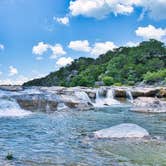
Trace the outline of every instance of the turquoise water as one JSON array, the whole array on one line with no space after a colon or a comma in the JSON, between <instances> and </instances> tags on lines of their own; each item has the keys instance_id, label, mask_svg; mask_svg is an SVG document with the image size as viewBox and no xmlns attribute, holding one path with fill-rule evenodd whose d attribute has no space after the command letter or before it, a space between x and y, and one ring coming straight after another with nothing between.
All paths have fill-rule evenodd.
<instances>
[{"instance_id":1,"label":"turquoise water","mask_svg":"<svg viewBox=\"0 0 166 166\"><path fill-rule=\"evenodd\" d=\"M92 133L97 130L110 127L122 123L135 123L148 130L152 137L157 136L162 138L166 136L166 114L142 114L130 112L130 106L102 108L85 112L77 112L73 111L67 112L57 112L54 114L45 114L35 113L28 116L20 117L0 117L0 165L5 166L52 166L59 165L74 166L78 165L85 166L101 166L105 165L120 166L162 166L166 165L166 141L162 140L148 140L144 141L124 140L98 140L94 138ZM14 161L6 161L5 157L9 151L14 155Z\"/></svg>"}]
</instances>

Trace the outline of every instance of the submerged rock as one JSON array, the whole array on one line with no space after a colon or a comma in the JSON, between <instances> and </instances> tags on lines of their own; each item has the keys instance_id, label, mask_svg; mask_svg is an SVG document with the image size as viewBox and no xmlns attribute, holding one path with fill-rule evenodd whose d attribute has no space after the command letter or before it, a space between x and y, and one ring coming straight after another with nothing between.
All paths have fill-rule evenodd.
<instances>
[{"instance_id":1,"label":"submerged rock","mask_svg":"<svg viewBox=\"0 0 166 166\"><path fill-rule=\"evenodd\" d=\"M94 132L94 136L97 138L119 138L117 139L126 138L141 138L148 137L149 135L149 133L143 128L135 124L125 123L123 124L118 125L105 129L104 129Z\"/></svg>"},{"instance_id":2,"label":"submerged rock","mask_svg":"<svg viewBox=\"0 0 166 166\"><path fill-rule=\"evenodd\" d=\"M135 98L133 105L132 111L138 112L151 113L159 113L166 112L166 101L162 100L158 98L146 97L140 97L136 99Z\"/></svg>"}]
</instances>

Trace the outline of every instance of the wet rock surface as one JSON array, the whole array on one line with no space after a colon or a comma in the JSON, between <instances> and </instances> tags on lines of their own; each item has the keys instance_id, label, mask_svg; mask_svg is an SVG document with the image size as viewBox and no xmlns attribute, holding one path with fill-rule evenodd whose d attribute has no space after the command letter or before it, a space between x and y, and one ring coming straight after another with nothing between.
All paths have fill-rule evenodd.
<instances>
[{"instance_id":1,"label":"wet rock surface","mask_svg":"<svg viewBox=\"0 0 166 166\"><path fill-rule=\"evenodd\" d=\"M22 109L29 110L33 112L37 111L46 112L52 112L57 110L58 101L59 101L58 97L56 96L49 96L42 94L28 94L26 95L16 96L15 98L18 103Z\"/></svg>"},{"instance_id":2,"label":"wet rock surface","mask_svg":"<svg viewBox=\"0 0 166 166\"><path fill-rule=\"evenodd\" d=\"M149 133L143 128L135 124L125 123L123 124L118 125L105 129L104 129L94 132L94 136L97 138L115 138L119 139L128 138L142 138L149 137Z\"/></svg>"},{"instance_id":3,"label":"wet rock surface","mask_svg":"<svg viewBox=\"0 0 166 166\"><path fill-rule=\"evenodd\" d=\"M0 88L9 92L8 96L12 96L17 101L21 108L26 110L35 111L53 112L59 109L66 110L72 109L83 110L89 110L99 106L100 107L110 106L113 104L118 104L122 102L116 101L122 98L124 99L123 103L126 101L130 101L130 103L133 103L132 111L143 112L165 112L165 104L164 99L166 95L166 87L124 87L126 86L118 87L111 87L107 86L98 88L80 87L74 87L70 88L64 87L33 87L29 88L18 86L0 86Z\"/></svg>"},{"instance_id":4,"label":"wet rock surface","mask_svg":"<svg viewBox=\"0 0 166 166\"><path fill-rule=\"evenodd\" d=\"M166 112L166 101L163 100L158 98L146 97L140 97L136 99L135 98L133 105L132 111L140 112L151 113L162 113Z\"/></svg>"}]
</instances>

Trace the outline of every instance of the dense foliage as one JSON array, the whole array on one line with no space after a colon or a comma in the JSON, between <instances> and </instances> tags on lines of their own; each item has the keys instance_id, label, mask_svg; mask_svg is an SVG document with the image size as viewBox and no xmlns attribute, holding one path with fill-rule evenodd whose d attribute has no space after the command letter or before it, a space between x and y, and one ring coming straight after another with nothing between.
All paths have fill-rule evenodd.
<instances>
[{"instance_id":1,"label":"dense foliage","mask_svg":"<svg viewBox=\"0 0 166 166\"><path fill-rule=\"evenodd\" d=\"M68 86L66 87L75 86L95 86L98 82L102 83L106 85L134 85L143 82L148 84L161 83L166 83L166 48L164 43L152 39L141 43L136 47L122 47L118 48L113 51L110 51L105 54L100 56L96 59L88 58L81 58L77 59L70 65L62 68L55 72L54 72L43 78L30 81L24 84L26 86Z\"/></svg>"}]
</instances>

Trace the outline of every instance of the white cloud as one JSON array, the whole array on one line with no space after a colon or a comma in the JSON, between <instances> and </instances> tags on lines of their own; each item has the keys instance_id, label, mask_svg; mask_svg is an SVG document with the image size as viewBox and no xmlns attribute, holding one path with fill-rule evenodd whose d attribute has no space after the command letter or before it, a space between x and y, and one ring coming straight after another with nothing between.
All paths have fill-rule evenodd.
<instances>
[{"instance_id":1,"label":"white cloud","mask_svg":"<svg viewBox=\"0 0 166 166\"><path fill-rule=\"evenodd\" d=\"M139 42L134 42L131 41L127 42L125 46L130 47L135 47L139 45Z\"/></svg>"},{"instance_id":2,"label":"white cloud","mask_svg":"<svg viewBox=\"0 0 166 166\"><path fill-rule=\"evenodd\" d=\"M43 60L43 57L42 56L38 56L37 55L36 60L41 61L39 60Z\"/></svg>"},{"instance_id":3,"label":"white cloud","mask_svg":"<svg viewBox=\"0 0 166 166\"><path fill-rule=\"evenodd\" d=\"M44 58L41 56L49 50L53 53L51 55L50 57L51 59L55 59L57 56L61 55L65 55L66 53L63 48L61 44L57 44L53 45L41 42L40 42L35 46L33 47L32 52L33 54L37 55L36 60L41 60Z\"/></svg>"},{"instance_id":4,"label":"white cloud","mask_svg":"<svg viewBox=\"0 0 166 166\"><path fill-rule=\"evenodd\" d=\"M158 20L162 19L166 19L166 0L140 0L140 1L139 5L142 6L149 16L154 19Z\"/></svg>"},{"instance_id":5,"label":"white cloud","mask_svg":"<svg viewBox=\"0 0 166 166\"><path fill-rule=\"evenodd\" d=\"M147 27L138 27L138 28L135 32L137 36L143 37L143 39L153 39L162 40L166 35L166 29L158 28L157 28L152 25L148 25Z\"/></svg>"},{"instance_id":6,"label":"white cloud","mask_svg":"<svg viewBox=\"0 0 166 166\"><path fill-rule=\"evenodd\" d=\"M13 67L14 66L9 66L9 76L13 76L18 74L18 72L17 68Z\"/></svg>"},{"instance_id":7,"label":"white cloud","mask_svg":"<svg viewBox=\"0 0 166 166\"><path fill-rule=\"evenodd\" d=\"M93 44L95 45L91 46L90 45L88 40L82 40L84 41L78 40L76 41L71 41L68 46L70 48L76 51L85 52L89 53L93 56L98 56L105 53L110 50L113 50L114 48L118 48L117 47L114 43L109 41L103 42L97 42Z\"/></svg>"},{"instance_id":8,"label":"white cloud","mask_svg":"<svg viewBox=\"0 0 166 166\"><path fill-rule=\"evenodd\" d=\"M65 55L66 53L63 48L61 44L57 44L53 46L50 46L50 48L52 51L52 55L49 57L52 59L56 59L57 57L57 56L61 55Z\"/></svg>"},{"instance_id":9,"label":"white cloud","mask_svg":"<svg viewBox=\"0 0 166 166\"><path fill-rule=\"evenodd\" d=\"M4 48L5 48L3 44L0 44L0 50L4 50Z\"/></svg>"},{"instance_id":10,"label":"white cloud","mask_svg":"<svg viewBox=\"0 0 166 166\"><path fill-rule=\"evenodd\" d=\"M68 46L70 48L76 51L87 52L89 52L91 49L89 45L89 42L86 40L84 40L80 41L82 40L79 40L75 41L71 41Z\"/></svg>"},{"instance_id":11,"label":"white cloud","mask_svg":"<svg viewBox=\"0 0 166 166\"><path fill-rule=\"evenodd\" d=\"M103 18L109 14L112 13L115 15L122 14L124 15L132 13L134 9L134 5L140 3L140 0L77 0L75 1L70 1L70 5L69 8L71 12L72 15L75 16L82 15L87 17L102 18Z\"/></svg>"},{"instance_id":12,"label":"white cloud","mask_svg":"<svg viewBox=\"0 0 166 166\"><path fill-rule=\"evenodd\" d=\"M105 53L110 50L114 50L113 49L118 47L112 42L108 41L106 42L101 42L95 43L93 49L92 47L91 54L97 56L98 56Z\"/></svg>"},{"instance_id":13,"label":"white cloud","mask_svg":"<svg viewBox=\"0 0 166 166\"><path fill-rule=\"evenodd\" d=\"M29 81L30 80L26 77L21 75L19 76L15 79L9 79L9 78L2 80L0 80L0 85L21 85L25 82Z\"/></svg>"},{"instance_id":14,"label":"white cloud","mask_svg":"<svg viewBox=\"0 0 166 166\"><path fill-rule=\"evenodd\" d=\"M103 18L111 13L112 13L115 15L121 14L124 15L128 14L127 15L132 13L136 7L140 7L143 9L143 13L147 13L151 18L158 19L166 19L166 0L77 0L73 1L70 1L70 5L69 8L72 15L75 16L82 15L87 17L102 18Z\"/></svg>"},{"instance_id":15,"label":"white cloud","mask_svg":"<svg viewBox=\"0 0 166 166\"><path fill-rule=\"evenodd\" d=\"M58 67L63 67L72 63L73 61L74 60L70 57L66 58L67 57L63 57L59 59L56 63L56 65L60 66Z\"/></svg>"},{"instance_id":16,"label":"white cloud","mask_svg":"<svg viewBox=\"0 0 166 166\"><path fill-rule=\"evenodd\" d=\"M64 25L68 25L69 23L69 18L67 17L53 17L53 19L59 23Z\"/></svg>"},{"instance_id":17,"label":"white cloud","mask_svg":"<svg viewBox=\"0 0 166 166\"><path fill-rule=\"evenodd\" d=\"M48 48L49 50L49 45L42 42L40 42L35 46L33 47L32 52L34 54L39 55L43 55L46 51L47 53Z\"/></svg>"}]
</instances>

